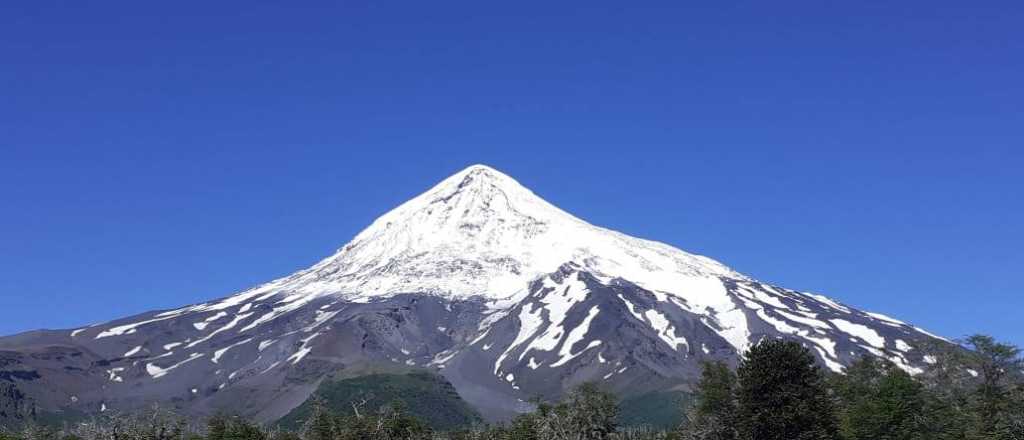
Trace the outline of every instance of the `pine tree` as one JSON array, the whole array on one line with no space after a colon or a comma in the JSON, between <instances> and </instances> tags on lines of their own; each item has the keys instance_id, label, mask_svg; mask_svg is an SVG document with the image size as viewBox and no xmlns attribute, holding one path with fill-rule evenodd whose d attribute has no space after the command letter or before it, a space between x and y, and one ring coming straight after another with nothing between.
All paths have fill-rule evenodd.
<instances>
[{"instance_id":1,"label":"pine tree","mask_svg":"<svg viewBox=\"0 0 1024 440\"><path fill-rule=\"evenodd\" d=\"M751 347L742 360L737 372L737 426L740 438L746 440L833 440L837 432L832 402L827 393L822 373L813 356L807 349L796 343L777 340L765 340Z\"/></svg>"},{"instance_id":2,"label":"pine tree","mask_svg":"<svg viewBox=\"0 0 1024 440\"><path fill-rule=\"evenodd\" d=\"M736 383L735 375L724 362L718 361L703 364L702 376L695 389L697 403L686 416L687 421L681 429L680 433L683 438L689 440L735 440L737 435L735 427L736 407L735 387Z\"/></svg>"}]
</instances>

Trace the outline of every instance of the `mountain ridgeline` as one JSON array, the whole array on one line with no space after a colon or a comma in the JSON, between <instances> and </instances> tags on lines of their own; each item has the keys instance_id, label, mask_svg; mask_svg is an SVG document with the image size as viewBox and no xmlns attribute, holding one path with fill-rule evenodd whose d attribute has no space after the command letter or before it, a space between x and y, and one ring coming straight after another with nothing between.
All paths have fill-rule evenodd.
<instances>
[{"instance_id":1,"label":"mountain ridgeline","mask_svg":"<svg viewBox=\"0 0 1024 440\"><path fill-rule=\"evenodd\" d=\"M227 410L259 421L274 421L301 409L318 388L339 376L355 381L362 375L395 367L427 370L445 379L459 400L443 399L443 405L467 405L463 416L498 422L535 409L534 399L557 400L580 383L595 382L626 400L653 393L685 393L699 379L703 361L722 361L734 367L747 349L763 339L786 339L807 347L818 365L836 373L865 355L882 359L913 375L920 373L934 360L923 348L944 341L900 320L855 309L828 298L759 282L707 257L691 254L662 243L636 238L590 224L551 205L508 176L484 165L465 169L380 217L335 253L311 267L227 297L171 310L154 311L77 329L36 331L0 338L0 383L6 383L4 413L97 414L112 410L128 412L157 402L189 415L206 416ZM423 406L440 403L431 392ZM415 390L425 384L403 383Z\"/></svg>"}]
</instances>

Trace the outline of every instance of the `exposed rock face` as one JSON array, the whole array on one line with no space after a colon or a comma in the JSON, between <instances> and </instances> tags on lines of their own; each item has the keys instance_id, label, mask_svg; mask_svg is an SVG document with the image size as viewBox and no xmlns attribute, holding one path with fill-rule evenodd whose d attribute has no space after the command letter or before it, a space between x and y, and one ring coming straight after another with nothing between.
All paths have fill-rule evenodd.
<instances>
[{"instance_id":1,"label":"exposed rock face","mask_svg":"<svg viewBox=\"0 0 1024 440\"><path fill-rule=\"evenodd\" d=\"M222 299L169 311L152 312L76 330L32 332L0 339L0 380L37 402L43 410L72 409L85 412L134 409L155 400L201 415L225 408L265 420L277 419L303 402L326 376L354 375L390 364L436 369L449 379L462 397L491 419L501 419L529 408L528 399L537 395L554 398L581 381L601 381L624 394L684 387L697 377L702 359L722 359L734 363L746 348L764 337L796 339L812 350L824 367L837 371L864 353L886 358L912 373L921 370L927 357L916 346L935 337L900 321L851 308L824 297L763 284L708 258L593 226L547 203L504 174L484 166L472 166L379 218L339 251L310 268Z\"/></svg>"}]
</instances>

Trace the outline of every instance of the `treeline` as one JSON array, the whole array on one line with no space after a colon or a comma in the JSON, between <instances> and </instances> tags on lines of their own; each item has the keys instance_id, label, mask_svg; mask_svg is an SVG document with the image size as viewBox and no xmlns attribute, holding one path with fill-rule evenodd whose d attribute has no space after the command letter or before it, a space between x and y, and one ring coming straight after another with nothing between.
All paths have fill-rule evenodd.
<instances>
[{"instance_id":1,"label":"treeline","mask_svg":"<svg viewBox=\"0 0 1024 440\"><path fill-rule=\"evenodd\" d=\"M317 400L300 428L294 431L267 428L236 417L214 416L202 426L192 426L186 419L159 409L130 416L109 414L92 421L55 430L32 425L14 433L0 434L0 440L421 440L432 439L463 440L953 440L1024 440L1024 363L1016 346L1000 343L987 336L972 336L960 347L941 343L928 348L930 368L914 377L887 361L868 356L851 365L842 375L823 371L807 349L796 343L769 339L751 347L734 371L723 363L707 363L695 390L697 403L685 409L685 422L675 431L658 431L617 426L618 405L616 399L593 384L581 385L557 404L539 403L536 411L518 417L508 423L449 432L434 432L427 424L407 414L398 402L373 410L356 402L336 413Z\"/></svg>"},{"instance_id":2,"label":"treeline","mask_svg":"<svg viewBox=\"0 0 1024 440\"><path fill-rule=\"evenodd\" d=\"M722 363L706 364L697 389L697 403L687 414L687 422L679 433L686 440L1024 440L1024 367L1018 347L998 342L987 336L978 335L967 338L962 347L940 343L928 348L930 367L920 375L912 376L890 362L874 357L863 357L840 374L825 374L816 365L810 352L796 343L775 340L762 342L750 349L735 372Z\"/></svg>"}]
</instances>

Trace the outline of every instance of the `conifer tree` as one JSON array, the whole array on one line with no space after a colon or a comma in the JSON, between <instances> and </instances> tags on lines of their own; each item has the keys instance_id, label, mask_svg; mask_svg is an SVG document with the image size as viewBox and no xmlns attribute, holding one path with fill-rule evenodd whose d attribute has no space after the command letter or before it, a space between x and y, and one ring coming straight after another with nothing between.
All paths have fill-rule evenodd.
<instances>
[{"instance_id":1,"label":"conifer tree","mask_svg":"<svg viewBox=\"0 0 1024 440\"><path fill-rule=\"evenodd\" d=\"M735 440L737 435L735 427L736 407L735 387L736 383L736 376L723 361L703 363L702 376L695 389L696 403L686 416L687 421L681 429L680 435L687 440Z\"/></svg>"},{"instance_id":2,"label":"conifer tree","mask_svg":"<svg viewBox=\"0 0 1024 440\"><path fill-rule=\"evenodd\" d=\"M750 348L742 360L737 372L737 425L740 440L834 440L837 432L832 402L827 393L822 373L808 350L797 343L778 340L764 340Z\"/></svg>"}]
</instances>

